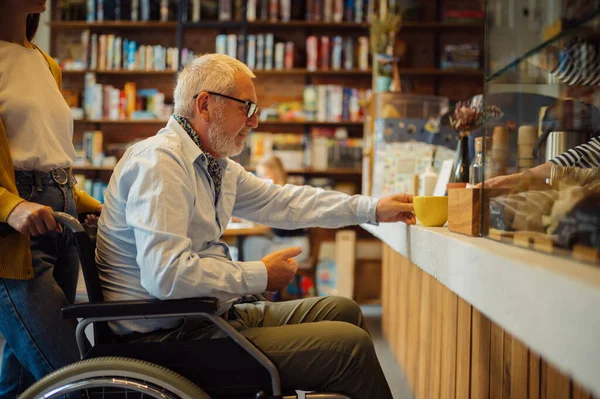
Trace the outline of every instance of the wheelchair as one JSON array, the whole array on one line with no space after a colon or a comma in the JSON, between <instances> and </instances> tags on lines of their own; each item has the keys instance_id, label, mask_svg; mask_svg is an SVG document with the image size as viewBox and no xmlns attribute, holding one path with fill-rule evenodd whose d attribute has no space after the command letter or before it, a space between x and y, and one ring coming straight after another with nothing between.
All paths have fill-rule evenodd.
<instances>
[{"instance_id":1,"label":"wheelchair","mask_svg":"<svg viewBox=\"0 0 600 399\"><path fill-rule=\"evenodd\" d=\"M88 295L89 302L63 307L61 316L66 319L79 319L76 330L76 340L82 360L53 372L39 381L22 394L21 399L83 398L88 399L137 399L145 398L168 399L204 399L217 398L240 399L246 398L267 399L290 399L298 397L295 392L282 394L279 372L273 363L249 341L217 314L218 300L214 298L197 298L165 301L157 300L105 301L95 261L95 245L77 219L65 213L54 212L55 219L73 232ZM222 338L180 342L121 343L109 327L108 321L157 318L196 317L208 320L225 332L228 338ZM345 395L329 393L306 393L306 399L352 399ZM84 329L91 324L93 329L94 343L90 350ZM194 358L193 354L203 354Z\"/></svg>"}]
</instances>

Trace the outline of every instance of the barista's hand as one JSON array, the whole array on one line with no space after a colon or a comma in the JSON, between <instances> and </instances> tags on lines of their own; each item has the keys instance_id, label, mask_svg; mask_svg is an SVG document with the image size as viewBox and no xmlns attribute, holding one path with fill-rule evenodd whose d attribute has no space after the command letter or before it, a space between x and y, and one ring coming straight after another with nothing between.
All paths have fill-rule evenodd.
<instances>
[{"instance_id":1,"label":"barista's hand","mask_svg":"<svg viewBox=\"0 0 600 399\"><path fill-rule=\"evenodd\" d=\"M413 201L413 196L408 194L394 194L380 199L377 206L376 213L377 222L403 222L411 225L416 223L412 201Z\"/></svg>"},{"instance_id":2,"label":"barista's hand","mask_svg":"<svg viewBox=\"0 0 600 399\"><path fill-rule=\"evenodd\" d=\"M7 223L21 234L34 237L45 234L50 231L62 232L61 228L52 215L53 209L47 206L32 202L25 201L20 203L12 210L7 219Z\"/></svg>"},{"instance_id":3,"label":"barista's hand","mask_svg":"<svg viewBox=\"0 0 600 399\"><path fill-rule=\"evenodd\" d=\"M511 188L516 185L519 181L522 175L520 172L515 174L494 177L485 181L485 188ZM479 183L476 187L481 188L483 183Z\"/></svg>"},{"instance_id":4,"label":"barista's hand","mask_svg":"<svg viewBox=\"0 0 600 399\"><path fill-rule=\"evenodd\" d=\"M303 252L301 247L292 247L272 253L264 257L262 260L266 267L268 276L266 291L273 292L281 290L291 283L296 273L298 266L297 262L292 258L299 255Z\"/></svg>"}]
</instances>

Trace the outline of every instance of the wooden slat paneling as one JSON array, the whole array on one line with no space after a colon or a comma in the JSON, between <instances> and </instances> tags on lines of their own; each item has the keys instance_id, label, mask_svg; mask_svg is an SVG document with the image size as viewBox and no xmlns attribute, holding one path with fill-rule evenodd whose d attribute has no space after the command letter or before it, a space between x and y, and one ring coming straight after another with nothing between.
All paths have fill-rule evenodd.
<instances>
[{"instance_id":1,"label":"wooden slat paneling","mask_svg":"<svg viewBox=\"0 0 600 399\"><path fill-rule=\"evenodd\" d=\"M473 399L488 399L490 390L489 386L490 370L491 321L475 308L472 309L472 337L471 360L471 394Z\"/></svg>"},{"instance_id":2,"label":"wooden slat paneling","mask_svg":"<svg viewBox=\"0 0 600 399\"><path fill-rule=\"evenodd\" d=\"M430 370L432 376L431 385L432 398L439 398L441 394L441 375L442 365L441 361L442 355L442 343L443 309L443 300L445 287L438 280L433 280L433 312L434 314L432 320L432 348Z\"/></svg>"},{"instance_id":3,"label":"wooden slat paneling","mask_svg":"<svg viewBox=\"0 0 600 399\"><path fill-rule=\"evenodd\" d=\"M397 345L399 349L398 352L399 363L402 367L406 374L407 356L407 346L409 342L407 339L408 324L411 322L408 316L409 310L409 287L410 283L409 278L409 272L411 267L413 266L408 259L401 257L397 264L400 268L399 275L399 292L402 299L398 304L399 308L399 319L397 339L398 343Z\"/></svg>"},{"instance_id":4,"label":"wooden slat paneling","mask_svg":"<svg viewBox=\"0 0 600 399\"><path fill-rule=\"evenodd\" d=\"M381 294L382 301L382 329L384 337L388 338L389 334L389 319L391 316L391 311L389 301L389 297L391 293L390 284L390 266L391 262L390 258L391 252L390 254L391 249L387 244L382 243L382 296Z\"/></svg>"},{"instance_id":5,"label":"wooden slat paneling","mask_svg":"<svg viewBox=\"0 0 600 399\"><path fill-rule=\"evenodd\" d=\"M456 374L456 398L469 398L470 396L471 340L471 324L472 306L461 298L459 296L458 301L457 332L457 351Z\"/></svg>"},{"instance_id":6,"label":"wooden slat paneling","mask_svg":"<svg viewBox=\"0 0 600 399\"><path fill-rule=\"evenodd\" d=\"M431 398L431 386L430 381L432 377L430 364L431 360L432 346L433 313L432 300L434 297L433 288L434 280L429 274L423 272L421 280L421 294L420 313L419 342L418 383L416 393L418 398Z\"/></svg>"},{"instance_id":7,"label":"wooden slat paneling","mask_svg":"<svg viewBox=\"0 0 600 399\"><path fill-rule=\"evenodd\" d=\"M570 381L568 377L557 369L549 364L546 364L546 371L543 382L546 387L546 399L569 399L570 395Z\"/></svg>"},{"instance_id":8,"label":"wooden slat paneling","mask_svg":"<svg viewBox=\"0 0 600 399\"><path fill-rule=\"evenodd\" d=\"M444 288L443 319L442 332L442 367L441 390L441 399L447 399L454 398L456 390L456 351L458 296L448 289Z\"/></svg>"},{"instance_id":9,"label":"wooden slat paneling","mask_svg":"<svg viewBox=\"0 0 600 399\"><path fill-rule=\"evenodd\" d=\"M409 264L409 290L408 304L407 337L407 357L405 370L412 392L416 393L418 382L418 358L420 345L419 338L420 312L421 278L422 270L414 265Z\"/></svg>"},{"instance_id":10,"label":"wooden slat paneling","mask_svg":"<svg viewBox=\"0 0 600 399\"><path fill-rule=\"evenodd\" d=\"M502 399L503 366L504 338L504 331L496 324L492 322L491 329L491 341L490 345L491 349L490 356L490 399Z\"/></svg>"},{"instance_id":11,"label":"wooden slat paneling","mask_svg":"<svg viewBox=\"0 0 600 399\"><path fill-rule=\"evenodd\" d=\"M540 385L541 377L540 373L541 371L540 366L541 364L539 355L534 352L529 352L529 366L528 371L529 375L528 390L528 399L540 399Z\"/></svg>"},{"instance_id":12,"label":"wooden slat paneling","mask_svg":"<svg viewBox=\"0 0 600 399\"><path fill-rule=\"evenodd\" d=\"M529 358L528 348L520 341L513 337L512 342L512 350L511 357L512 355L511 374L511 393L510 395L512 399L528 399L528 380Z\"/></svg>"},{"instance_id":13,"label":"wooden slat paneling","mask_svg":"<svg viewBox=\"0 0 600 399\"><path fill-rule=\"evenodd\" d=\"M586 391L583 387L576 383L574 383L573 386L573 399L591 399L591 397L590 393Z\"/></svg>"},{"instance_id":14,"label":"wooden slat paneling","mask_svg":"<svg viewBox=\"0 0 600 399\"><path fill-rule=\"evenodd\" d=\"M592 399L592 395L561 372L543 360L522 342L512 336L434 278L389 247L384 246L382 262L382 303L385 314L382 320L384 332L413 392L415 398L453 398L497 399L501 398L524 399Z\"/></svg>"},{"instance_id":15,"label":"wooden slat paneling","mask_svg":"<svg viewBox=\"0 0 600 399\"><path fill-rule=\"evenodd\" d=\"M511 399L511 381L512 353L512 337L504 331L504 341L503 364L502 394L502 399Z\"/></svg>"}]
</instances>

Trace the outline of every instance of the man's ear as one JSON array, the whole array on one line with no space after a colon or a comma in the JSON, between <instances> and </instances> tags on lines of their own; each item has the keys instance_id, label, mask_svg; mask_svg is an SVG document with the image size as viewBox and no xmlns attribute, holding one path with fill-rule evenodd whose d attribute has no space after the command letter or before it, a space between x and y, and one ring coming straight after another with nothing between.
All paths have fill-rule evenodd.
<instances>
[{"instance_id":1,"label":"man's ear","mask_svg":"<svg viewBox=\"0 0 600 399\"><path fill-rule=\"evenodd\" d=\"M209 122L209 109L208 111L209 103L209 95L205 92L201 92L195 100L195 109L197 114L200 118L204 119L205 122Z\"/></svg>"}]
</instances>

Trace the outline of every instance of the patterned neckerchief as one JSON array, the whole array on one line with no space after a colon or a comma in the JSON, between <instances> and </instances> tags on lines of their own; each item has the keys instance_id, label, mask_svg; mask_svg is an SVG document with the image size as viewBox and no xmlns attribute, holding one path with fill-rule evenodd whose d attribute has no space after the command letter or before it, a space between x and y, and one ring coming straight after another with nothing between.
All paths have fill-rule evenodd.
<instances>
[{"instance_id":1,"label":"patterned neckerchief","mask_svg":"<svg viewBox=\"0 0 600 399\"><path fill-rule=\"evenodd\" d=\"M210 153L204 152L208 162L208 171L211 178L213 182L215 189L215 205L220 194L222 183L222 171L219 165L216 160ZM186 119L176 114L172 114L174 118L186 132L198 147L203 151L202 143L198 135Z\"/></svg>"}]
</instances>

